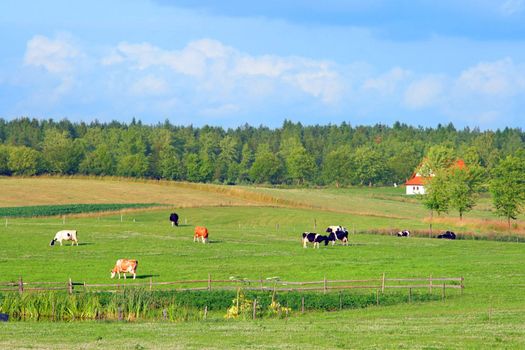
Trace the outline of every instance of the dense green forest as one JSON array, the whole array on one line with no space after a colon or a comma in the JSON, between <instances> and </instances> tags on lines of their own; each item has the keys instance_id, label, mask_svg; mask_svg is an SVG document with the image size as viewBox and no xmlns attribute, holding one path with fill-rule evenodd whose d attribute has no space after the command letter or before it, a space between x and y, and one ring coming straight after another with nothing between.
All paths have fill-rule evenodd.
<instances>
[{"instance_id":1,"label":"dense green forest","mask_svg":"<svg viewBox=\"0 0 525 350\"><path fill-rule=\"evenodd\" d=\"M503 130L487 131L465 128L459 131L451 124L432 128L411 126L397 122L393 125L353 126L349 124L306 126L286 120L280 128L256 127L245 125L232 129L209 126L198 127L173 125L168 121L155 125L146 125L134 120L129 124L117 122L101 123L96 121L91 123L18 118L13 120L0 119L0 175L76 174L93 175L108 175L233 184L258 183L300 185L390 185L394 183L403 183L433 146L447 147L468 164L477 164L489 173L506 157L525 147L525 133L520 129L507 128Z\"/></svg>"}]
</instances>

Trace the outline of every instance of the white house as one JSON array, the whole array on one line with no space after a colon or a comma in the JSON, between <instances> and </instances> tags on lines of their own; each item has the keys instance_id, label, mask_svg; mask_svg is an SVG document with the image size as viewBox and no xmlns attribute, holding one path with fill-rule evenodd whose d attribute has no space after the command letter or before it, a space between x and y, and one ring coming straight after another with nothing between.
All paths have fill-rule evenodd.
<instances>
[{"instance_id":1,"label":"white house","mask_svg":"<svg viewBox=\"0 0 525 350\"><path fill-rule=\"evenodd\" d=\"M420 165L410 178L405 182L406 190L406 195L425 194L425 183L430 177L435 176L431 170L429 177L425 177L421 175L419 171L422 166ZM451 166L455 166L461 169L465 167L465 164L463 160L458 160Z\"/></svg>"}]
</instances>

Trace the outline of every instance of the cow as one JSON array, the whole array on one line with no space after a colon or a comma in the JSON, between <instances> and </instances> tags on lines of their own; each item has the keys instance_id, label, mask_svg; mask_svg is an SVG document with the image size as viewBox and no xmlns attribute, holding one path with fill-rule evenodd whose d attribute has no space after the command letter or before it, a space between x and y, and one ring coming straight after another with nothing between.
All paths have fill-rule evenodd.
<instances>
[{"instance_id":1,"label":"cow","mask_svg":"<svg viewBox=\"0 0 525 350\"><path fill-rule=\"evenodd\" d=\"M72 245L76 244L78 247L77 230L62 230L57 232L53 240L51 240L50 245L50 247L54 245L57 240L60 244L62 247L62 242L63 240L68 241L72 241Z\"/></svg>"},{"instance_id":2,"label":"cow","mask_svg":"<svg viewBox=\"0 0 525 350\"><path fill-rule=\"evenodd\" d=\"M408 237L410 236L410 232L407 230L402 230L404 231L397 232L397 236L400 237Z\"/></svg>"},{"instance_id":3,"label":"cow","mask_svg":"<svg viewBox=\"0 0 525 350\"><path fill-rule=\"evenodd\" d=\"M204 244L208 242L208 230L206 227L200 226L196 226L194 232L194 242L199 241L199 238L201 238Z\"/></svg>"},{"instance_id":4,"label":"cow","mask_svg":"<svg viewBox=\"0 0 525 350\"><path fill-rule=\"evenodd\" d=\"M120 274L123 273L124 277L125 280L126 278L126 273L130 273L133 275L133 279L137 278L136 277L136 270L138 265L138 261L133 259L118 259L114 267L111 271L111 278L114 278L117 273L120 280Z\"/></svg>"},{"instance_id":5,"label":"cow","mask_svg":"<svg viewBox=\"0 0 525 350\"><path fill-rule=\"evenodd\" d=\"M328 245L328 238L326 235L322 235L312 232L304 232L302 235L302 239L303 247L307 249L307 243L313 243L313 247L315 248L319 248L320 244L320 243L324 241L325 246Z\"/></svg>"},{"instance_id":6,"label":"cow","mask_svg":"<svg viewBox=\"0 0 525 350\"><path fill-rule=\"evenodd\" d=\"M438 239L449 239L453 240L456 239L456 234L454 232L450 231L446 231L446 232L437 236Z\"/></svg>"},{"instance_id":7,"label":"cow","mask_svg":"<svg viewBox=\"0 0 525 350\"><path fill-rule=\"evenodd\" d=\"M347 229L341 226L329 226L326 230L329 234L328 236L328 240L332 242L332 247L338 239L341 241L343 245L348 245L348 233Z\"/></svg>"},{"instance_id":8,"label":"cow","mask_svg":"<svg viewBox=\"0 0 525 350\"><path fill-rule=\"evenodd\" d=\"M177 214L175 213L171 213L169 219L171 222L172 226L178 226L178 220L179 218Z\"/></svg>"}]
</instances>

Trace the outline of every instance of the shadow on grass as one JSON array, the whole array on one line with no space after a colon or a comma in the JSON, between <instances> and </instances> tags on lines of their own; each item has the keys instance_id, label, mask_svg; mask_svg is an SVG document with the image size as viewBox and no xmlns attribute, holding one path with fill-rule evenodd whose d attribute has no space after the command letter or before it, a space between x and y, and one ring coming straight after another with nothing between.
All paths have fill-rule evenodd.
<instances>
[{"instance_id":1,"label":"shadow on grass","mask_svg":"<svg viewBox=\"0 0 525 350\"><path fill-rule=\"evenodd\" d=\"M149 278L158 277L161 275L155 274L149 274L145 275L136 275L136 279L144 279Z\"/></svg>"},{"instance_id":2,"label":"shadow on grass","mask_svg":"<svg viewBox=\"0 0 525 350\"><path fill-rule=\"evenodd\" d=\"M89 242L81 242L83 243L78 243L79 246L92 245L96 244L95 243Z\"/></svg>"}]
</instances>

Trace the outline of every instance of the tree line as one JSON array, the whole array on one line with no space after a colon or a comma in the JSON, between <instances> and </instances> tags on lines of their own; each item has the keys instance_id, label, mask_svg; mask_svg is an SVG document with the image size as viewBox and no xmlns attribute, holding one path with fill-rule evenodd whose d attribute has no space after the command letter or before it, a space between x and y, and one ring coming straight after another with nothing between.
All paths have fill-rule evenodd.
<instances>
[{"instance_id":1,"label":"tree line","mask_svg":"<svg viewBox=\"0 0 525 350\"><path fill-rule=\"evenodd\" d=\"M256 127L245 124L236 128L180 126L174 125L168 121L154 125L145 125L134 119L129 123L114 121L108 123L43 120L22 117L8 121L0 118L0 176L29 176L42 174L116 176L148 178L224 184L262 184L304 186L371 186L401 184L420 166L422 171L433 171L423 203L433 212L442 213L452 208L457 210L461 217L473 207L480 192L492 192L496 212L510 221L522 210L525 200L525 134L520 128L506 128L502 130L456 129L452 123L435 127L417 127L397 122L392 125L354 126L347 123L307 126L287 120L278 128ZM467 166L460 169L451 165L457 159L462 159Z\"/></svg>"},{"instance_id":2,"label":"tree line","mask_svg":"<svg viewBox=\"0 0 525 350\"><path fill-rule=\"evenodd\" d=\"M177 126L168 121L154 125L145 125L135 120L128 124L119 122L102 123L95 121L91 123L18 118L8 121L0 118L0 175L79 174L92 175L108 175L230 184L260 183L298 185L333 185L337 186L360 185L388 185L403 183L411 174L431 148L437 145L450 148L455 155L490 172L506 157L524 148L525 133L519 129L507 128L503 130L487 131L466 128L459 131L451 124L431 128L415 127L397 122L391 126L379 124L372 126L353 126L349 124L305 126L286 120L280 128L256 127L245 125L236 128Z\"/></svg>"}]
</instances>

